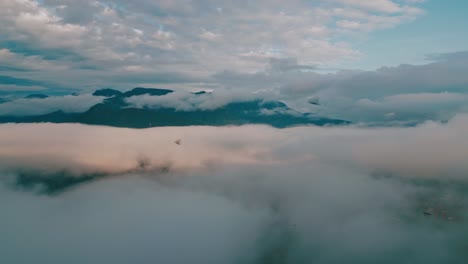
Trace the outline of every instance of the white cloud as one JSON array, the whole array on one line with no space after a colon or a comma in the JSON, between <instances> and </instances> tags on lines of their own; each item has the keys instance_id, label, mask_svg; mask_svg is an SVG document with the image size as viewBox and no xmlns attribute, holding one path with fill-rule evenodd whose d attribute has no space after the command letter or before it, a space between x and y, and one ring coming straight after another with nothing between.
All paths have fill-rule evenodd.
<instances>
[{"instance_id":1,"label":"white cloud","mask_svg":"<svg viewBox=\"0 0 468 264\"><path fill-rule=\"evenodd\" d=\"M183 91L171 93L164 96L151 96L149 95L133 96L125 100L131 105L138 108L151 108L155 109L160 108L173 108L177 110L183 111L206 110L213 110L224 106L232 102L251 101L257 99L266 99L264 95L260 94L257 94L241 92L217 90L216 92L199 95L195 95L191 93Z\"/></svg>"},{"instance_id":2,"label":"white cloud","mask_svg":"<svg viewBox=\"0 0 468 264\"><path fill-rule=\"evenodd\" d=\"M82 37L86 30L85 27L76 24L62 23L61 18L54 15L47 9L39 5L36 1L28 0L23 1L9 0L0 2L0 22L6 31L5 33L11 36L15 40L33 40L46 47L75 47L82 41Z\"/></svg>"},{"instance_id":3,"label":"white cloud","mask_svg":"<svg viewBox=\"0 0 468 264\"><path fill-rule=\"evenodd\" d=\"M245 246L255 247L264 223L268 222L269 211L265 210L249 210L226 198L188 190L174 190L141 178L137 180L119 180L95 186L67 194L60 198L39 197L12 192L0 186L0 205L5 212L0 229L3 235L0 241L2 260L11 263L30 263L46 261L52 264L64 263L103 262L121 264L133 262L144 263L189 263L195 261L199 263L219 263L252 262L255 257L255 252L243 255ZM31 222L34 217L35 225Z\"/></svg>"},{"instance_id":4,"label":"white cloud","mask_svg":"<svg viewBox=\"0 0 468 264\"><path fill-rule=\"evenodd\" d=\"M134 65L150 69L154 72L175 72L192 76L205 77L223 70L250 72L262 70L271 58L297 58L300 64L325 65L338 61L356 58L360 54L348 43L331 41L341 36L340 27L353 31L371 31L380 28L393 27L419 16L417 7L412 5L402 6L386 0L368 2L362 1L310 1L297 0L290 2L267 0L253 2L211 1L140 1L133 3L118 0L108 1L92 1L48 0L40 3L33 0L18 1L6 0L0 4L0 23L8 40L27 43L39 49L65 49L81 59L59 58L74 67L91 66L109 71ZM332 25L338 20L338 28ZM98 74L106 75L96 70Z\"/></svg>"},{"instance_id":5,"label":"white cloud","mask_svg":"<svg viewBox=\"0 0 468 264\"><path fill-rule=\"evenodd\" d=\"M373 71L339 71L335 73L319 74L313 71L302 69L298 64L291 61L284 64L283 68L270 66L267 70L253 74L246 74L230 72L221 73L215 76L217 81L227 87L236 88L241 87L247 90L264 90L276 95L276 98L282 100L291 107L299 111L317 113L323 116L330 116L355 122L390 124L389 121L405 121L403 123L412 124L432 120L446 121L458 113L466 112L468 108L466 93L468 85L468 79L465 73L467 69L467 58L465 53L459 53L442 55L433 62L425 65L401 65L397 67L386 67ZM319 107L310 104L306 99L312 97L319 98L321 103ZM395 113L392 119L381 119L389 112ZM372 108L369 102L374 103Z\"/></svg>"},{"instance_id":6,"label":"white cloud","mask_svg":"<svg viewBox=\"0 0 468 264\"><path fill-rule=\"evenodd\" d=\"M361 25L360 23L356 21L344 20L340 20L336 22L337 26L342 27L340 28L351 29L358 29L362 26Z\"/></svg>"},{"instance_id":7,"label":"white cloud","mask_svg":"<svg viewBox=\"0 0 468 264\"><path fill-rule=\"evenodd\" d=\"M68 69L67 65L63 63L46 60L37 55L27 56L13 52L8 49L0 49L0 59L2 66L5 66L15 68L19 70L48 70L46 71L61 70Z\"/></svg>"},{"instance_id":8,"label":"white cloud","mask_svg":"<svg viewBox=\"0 0 468 264\"><path fill-rule=\"evenodd\" d=\"M375 11L380 12L393 14L391 13L398 13L402 11L401 6L395 2L391 0L375 0L371 1L361 0L334 0L334 1L349 5L366 9L371 11Z\"/></svg>"},{"instance_id":9,"label":"white cloud","mask_svg":"<svg viewBox=\"0 0 468 264\"><path fill-rule=\"evenodd\" d=\"M223 127L168 127L139 130L66 124L59 125L47 124L14 124L0 125L0 136L4 139L0 149L2 168L24 168L73 171L121 173L137 169L139 157L145 157L149 160L147 169L157 169L163 166L169 166L173 171L184 172L209 168L217 165L269 165L292 164L320 160L348 164L372 171L393 171L401 175L426 177L466 179L468 147L464 137L468 129L467 125L468 115L458 116L446 124L430 122L415 127L405 128L307 127L299 127L280 130L265 126ZM182 146L173 143L177 139L182 139Z\"/></svg>"}]
</instances>

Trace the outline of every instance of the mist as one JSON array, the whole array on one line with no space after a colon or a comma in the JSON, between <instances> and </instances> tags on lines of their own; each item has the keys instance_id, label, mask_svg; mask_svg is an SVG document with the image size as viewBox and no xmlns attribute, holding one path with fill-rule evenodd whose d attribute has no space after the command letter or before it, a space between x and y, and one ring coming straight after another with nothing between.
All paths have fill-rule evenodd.
<instances>
[{"instance_id":1,"label":"mist","mask_svg":"<svg viewBox=\"0 0 468 264\"><path fill-rule=\"evenodd\" d=\"M463 263L468 257L466 250L468 190L468 143L465 138L468 131L468 115L459 115L447 123L428 122L418 126L402 128L323 127L299 127L277 129L265 126L156 128L140 130L69 124L6 124L0 126L0 172L2 183L0 190L0 260L5 263ZM56 184L62 178L68 184Z\"/></svg>"}]
</instances>

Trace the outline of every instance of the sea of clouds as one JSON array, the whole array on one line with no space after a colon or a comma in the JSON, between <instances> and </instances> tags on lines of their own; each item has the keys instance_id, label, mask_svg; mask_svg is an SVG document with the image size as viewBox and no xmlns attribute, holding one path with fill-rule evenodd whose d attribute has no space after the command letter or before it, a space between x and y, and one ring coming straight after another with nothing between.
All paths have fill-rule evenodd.
<instances>
[{"instance_id":1,"label":"sea of clouds","mask_svg":"<svg viewBox=\"0 0 468 264\"><path fill-rule=\"evenodd\" d=\"M468 115L459 115L446 123L428 122L414 127L394 128L330 127L299 127L277 129L266 126L200 127L165 127L140 130L69 124L0 124L0 211L0 259L2 263L348 263L461 263L468 258L466 249L468 190ZM82 184L58 186L53 192L45 191L51 177L83 178L95 175ZM25 174L34 182L31 186L17 180Z\"/></svg>"}]
</instances>

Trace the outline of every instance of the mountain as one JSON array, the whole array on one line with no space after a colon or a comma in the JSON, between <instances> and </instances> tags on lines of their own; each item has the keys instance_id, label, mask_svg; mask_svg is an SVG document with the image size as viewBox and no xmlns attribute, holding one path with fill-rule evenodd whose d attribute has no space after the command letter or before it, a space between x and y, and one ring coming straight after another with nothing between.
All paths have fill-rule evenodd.
<instances>
[{"instance_id":1,"label":"mountain","mask_svg":"<svg viewBox=\"0 0 468 264\"><path fill-rule=\"evenodd\" d=\"M119 96L123 94L123 93L117 90L106 88L108 89L103 89L97 90L91 95L95 96L99 96L110 97Z\"/></svg>"},{"instance_id":2,"label":"mountain","mask_svg":"<svg viewBox=\"0 0 468 264\"><path fill-rule=\"evenodd\" d=\"M27 190L32 190L37 192L41 194L52 195L57 195L69 189L77 186L83 184L106 177L106 174L102 173L101 174L97 173L85 174L78 177L67 171L61 171L53 173L46 173L38 171L30 171L26 170L17 172L17 175L14 183L16 188Z\"/></svg>"},{"instance_id":3,"label":"mountain","mask_svg":"<svg viewBox=\"0 0 468 264\"><path fill-rule=\"evenodd\" d=\"M143 95L160 96L166 95L175 91L171 90L163 89L147 88L144 88L139 87L135 88L130 91L124 93L123 96L129 98L127 97Z\"/></svg>"},{"instance_id":4,"label":"mountain","mask_svg":"<svg viewBox=\"0 0 468 264\"><path fill-rule=\"evenodd\" d=\"M27 99L43 99L48 98L48 96L44 94L31 94L25 97Z\"/></svg>"},{"instance_id":5,"label":"mountain","mask_svg":"<svg viewBox=\"0 0 468 264\"><path fill-rule=\"evenodd\" d=\"M262 110L272 110L268 107L275 104L281 105L283 103L277 102L263 102L261 99L247 102L237 102L212 110L178 111L172 108L145 109L129 107L124 107L111 101L95 105L86 112L79 116L78 122L87 124L106 125L120 127L142 128L158 126L179 126L202 125L220 126L231 125L258 124L266 124L276 127L282 128L301 124L332 125L346 124L346 121L326 118L311 118L306 115L292 115L287 112L289 108L278 109L276 112L264 114Z\"/></svg>"},{"instance_id":6,"label":"mountain","mask_svg":"<svg viewBox=\"0 0 468 264\"><path fill-rule=\"evenodd\" d=\"M117 90L107 88L105 89L96 90L92 95L95 96L102 96L110 98L111 97L119 97L128 98L134 96L144 95L157 96L161 96L174 92L173 90L162 89L138 87L124 93L121 92Z\"/></svg>"},{"instance_id":7,"label":"mountain","mask_svg":"<svg viewBox=\"0 0 468 264\"><path fill-rule=\"evenodd\" d=\"M108 89L97 90L93 95L108 97L103 102L95 105L83 113L66 113L58 111L44 115L19 117L15 116L0 116L0 123L12 122L21 123L42 122L65 123L78 123L96 125L104 125L117 127L140 128L167 126L186 126L199 125L216 126L258 124L264 124L279 128L301 125L344 125L350 123L342 120L316 116L297 112L280 101L267 101L259 99L239 102L232 102L218 108L210 110L197 109L184 111L169 107L149 108L138 108L127 103L126 98L139 95L162 96L172 93L173 90L145 88L138 87L123 93L116 90ZM211 93L199 93L192 96L208 96L207 100L214 100Z\"/></svg>"},{"instance_id":8,"label":"mountain","mask_svg":"<svg viewBox=\"0 0 468 264\"><path fill-rule=\"evenodd\" d=\"M192 94L196 95L200 95L209 94L209 92L204 91L201 91L197 92L192 92Z\"/></svg>"},{"instance_id":9,"label":"mountain","mask_svg":"<svg viewBox=\"0 0 468 264\"><path fill-rule=\"evenodd\" d=\"M43 122L58 123L70 123L75 122L80 114L70 113L66 113L62 111L56 111L51 113L42 115L28 116L0 116L0 123L39 123Z\"/></svg>"}]
</instances>

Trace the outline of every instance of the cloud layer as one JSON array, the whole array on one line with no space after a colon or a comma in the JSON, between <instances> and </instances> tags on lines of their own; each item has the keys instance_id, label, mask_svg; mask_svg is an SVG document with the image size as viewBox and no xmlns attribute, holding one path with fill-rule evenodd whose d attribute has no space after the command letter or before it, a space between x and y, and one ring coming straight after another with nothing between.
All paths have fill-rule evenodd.
<instances>
[{"instance_id":1,"label":"cloud layer","mask_svg":"<svg viewBox=\"0 0 468 264\"><path fill-rule=\"evenodd\" d=\"M146 169L157 168L167 166L176 171L189 171L195 169L206 169L216 164L284 164L307 162L317 159L336 161L357 165L364 169L390 171L411 176L438 177L466 177L463 172L467 170L466 159L468 147L463 139L468 129L468 117L461 114L447 124L443 124L430 122L413 128L381 128L377 129L348 127L325 128L317 127L299 127L278 130L267 126L221 127L167 127L139 130L89 126L74 124L67 125L43 124L6 124L0 126L0 135L2 139L0 151L2 168L44 168L51 172L63 170L93 172L121 173L138 169L141 157L147 160ZM181 138L182 146L173 142Z\"/></svg>"},{"instance_id":2,"label":"cloud layer","mask_svg":"<svg viewBox=\"0 0 468 264\"><path fill-rule=\"evenodd\" d=\"M462 114L446 124L430 123L410 128L336 128L302 127L279 130L264 126L223 127L161 128L138 130L71 125L36 124L0 125L0 161L2 185L0 189L0 206L3 212L0 228L0 259L10 263L34 263L38 262L61 263L105 262L120 263L178 263L183 262L230 263L339 263L346 261L365 263L392 263L396 262L427 263L456 263L468 257L463 246L468 231L466 227L468 197L467 192L467 147L464 138L468 130L468 116ZM26 171L37 177L61 177L60 171L77 178L94 172L107 176L51 195L42 194L40 186L32 190L16 184L15 177ZM423 215L429 209L431 216Z\"/></svg>"}]
</instances>

